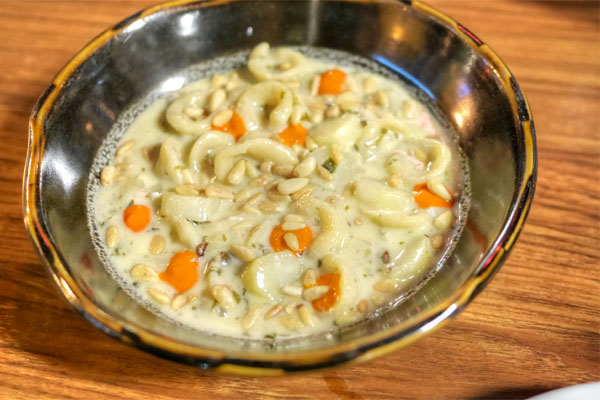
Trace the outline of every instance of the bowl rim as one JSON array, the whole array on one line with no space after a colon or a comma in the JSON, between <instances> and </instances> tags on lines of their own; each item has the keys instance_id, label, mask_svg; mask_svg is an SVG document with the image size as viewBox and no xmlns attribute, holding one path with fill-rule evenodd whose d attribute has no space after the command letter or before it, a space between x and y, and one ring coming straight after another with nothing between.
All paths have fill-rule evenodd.
<instances>
[{"instance_id":1,"label":"bowl rim","mask_svg":"<svg viewBox=\"0 0 600 400\"><path fill-rule=\"evenodd\" d=\"M418 317L408 328L401 324L373 334L322 349L288 353L257 353L241 351L227 353L217 350L193 346L153 332L131 323L120 316L100 309L68 272L67 264L53 242L49 228L41 216L41 185L40 174L45 142L44 123L50 109L71 74L92 54L137 21L165 10L208 7L236 2L241 0L175 0L141 10L101 33L76 54L58 73L36 103L29 120L29 142L23 181L23 203L24 221L30 238L54 281L69 304L95 326L112 337L157 356L205 368L213 368L218 372L252 375L281 375L287 372L302 371L332 367L342 363L365 361L403 347L444 325L470 303L499 269L518 236L529 211L533 197L537 172L537 152L534 126L530 106L511 72L491 48L458 22L418 0L399 0L404 7L411 7L433 19L458 35L471 49L488 62L504 86L514 114L518 119L523 156L517 169L517 186L500 232L489 250L481 258L472 276L447 299ZM382 0L381 3L394 3L394 0ZM352 0L365 3L370 0ZM332 0L343 2L348 0Z\"/></svg>"}]
</instances>

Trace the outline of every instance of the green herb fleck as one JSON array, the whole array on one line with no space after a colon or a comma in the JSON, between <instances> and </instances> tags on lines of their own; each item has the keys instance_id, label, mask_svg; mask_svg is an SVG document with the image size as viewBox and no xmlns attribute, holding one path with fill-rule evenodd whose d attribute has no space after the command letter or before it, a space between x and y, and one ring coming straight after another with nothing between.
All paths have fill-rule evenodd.
<instances>
[{"instance_id":1,"label":"green herb fleck","mask_svg":"<svg viewBox=\"0 0 600 400\"><path fill-rule=\"evenodd\" d=\"M210 223L211 222L207 220L205 221L201 221L195 220L188 218L187 217L187 221L188 221L194 225L198 225Z\"/></svg>"},{"instance_id":2,"label":"green herb fleck","mask_svg":"<svg viewBox=\"0 0 600 400\"><path fill-rule=\"evenodd\" d=\"M322 165L322 167L329 171L331 173L332 173L336 170L337 166L337 164L330 158L328 158Z\"/></svg>"},{"instance_id":3,"label":"green herb fleck","mask_svg":"<svg viewBox=\"0 0 600 400\"><path fill-rule=\"evenodd\" d=\"M232 293L236 301L236 303L240 303L241 299L240 295L234 290L232 290Z\"/></svg>"}]
</instances>

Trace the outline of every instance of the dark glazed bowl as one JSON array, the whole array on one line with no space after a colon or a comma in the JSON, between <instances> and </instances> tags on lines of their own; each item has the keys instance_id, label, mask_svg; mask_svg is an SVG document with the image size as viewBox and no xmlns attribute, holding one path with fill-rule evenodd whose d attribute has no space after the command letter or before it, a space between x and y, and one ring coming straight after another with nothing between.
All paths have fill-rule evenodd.
<instances>
[{"instance_id":1,"label":"dark glazed bowl","mask_svg":"<svg viewBox=\"0 0 600 400\"><path fill-rule=\"evenodd\" d=\"M220 1L178 1L141 11L98 36L65 66L41 97L31 116L29 152L24 177L24 220L32 240L67 301L89 321L109 335L156 355L205 368L244 374L274 374L328 367L353 360L362 361L402 347L445 323L469 303L501 265L521 229L532 200L536 174L536 152L533 122L526 100L510 71L489 47L461 25L419 1L282 1L276 0ZM449 260L413 297L386 313L329 337L324 334L308 341L262 344L198 334L152 315L127 297L100 262L87 226L86 201L88 180L94 157L113 125L132 105L153 93L165 92L174 77L186 83L185 67L239 50L248 49L264 40L276 45L310 45L342 50L378 61L435 102L457 130L470 167L472 186L472 203L464 233Z\"/></svg>"}]
</instances>

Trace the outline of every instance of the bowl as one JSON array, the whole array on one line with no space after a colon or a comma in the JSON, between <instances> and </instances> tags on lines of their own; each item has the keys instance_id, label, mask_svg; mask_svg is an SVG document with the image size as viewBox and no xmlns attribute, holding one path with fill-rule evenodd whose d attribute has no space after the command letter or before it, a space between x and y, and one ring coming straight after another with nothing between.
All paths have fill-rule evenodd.
<instances>
[{"instance_id":1,"label":"bowl","mask_svg":"<svg viewBox=\"0 0 600 400\"><path fill-rule=\"evenodd\" d=\"M291 1L263 0L251 1L212 1L175 1L140 11L97 36L60 71L38 101L30 118L29 146L24 177L24 212L26 227L37 251L66 300L96 327L115 338L156 355L203 368L215 368L218 372L271 375L329 367L351 361L363 361L406 345L437 328L459 313L482 289L499 268L517 238L532 201L536 176L536 143L530 109L513 75L496 54L467 28L419 1ZM195 332L155 316L129 298L107 271L95 251L88 224L88 186L94 159L106 136L120 124L126 124L129 110L150 98L177 89L194 78L185 71L204 60L250 49L264 40L274 45L309 45L345 51L378 62L439 107L456 130L471 173L472 200L464 232L444 266L411 297L385 313L329 335L316 335L308 339L277 341L239 340Z\"/></svg>"}]
</instances>

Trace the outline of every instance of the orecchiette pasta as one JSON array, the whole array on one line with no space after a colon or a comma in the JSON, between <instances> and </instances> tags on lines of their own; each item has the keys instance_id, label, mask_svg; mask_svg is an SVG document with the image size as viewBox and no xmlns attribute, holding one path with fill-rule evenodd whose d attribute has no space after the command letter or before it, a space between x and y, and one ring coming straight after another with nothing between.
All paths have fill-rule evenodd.
<instances>
[{"instance_id":1,"label":"orecchiette pasta","mask_svg":"<svg viewBox=\"0 0 600 400\"><path fill-rule=\"evenodd\" d=\"M238 337L270 338L323 332L358 321L393 302L422 281L451 246L460 226L461 188L465 186L455 145L425 105L418 104L399 83L356 67L309 58L290 48L274 48L263 42L250 53L248 67L197 81L168 96L151 105L128 129L114 161L100 175L101 186L97 195L97 230L107 238L108 266L137 298L149 303L163 316L197 329ZM164 114L168 126L158 123Z\"/></svg>"},{"instance_id":2,"label":"orecchiette pasta","mask_svg":"<svg viewBox=\"0 0 600 400\"><path fill-rule=\"evenodd\" d=\"M248 68L257 79L261 81L274 80L289 80L298 77L305 62L305 58L301 53L285 48L270 49L269 44L265 43L258 46L251 54L248 63Z\"/></svg>"},{"instance_id":3,"label":"orecchiette pasta","mask_svg":"<svg viewBox=\"0 0 600 400\"><path fill-rule=\"evenodd\" d=\"M263 125L263 121L267 121L274 127L280 128L285 126L291 114L293 105L293 98L291 90L283 84L272 81L257 84L247 89L240 97L237 103L236 110L238 114L245 116L245 121L249 130L254 130ZM270 113L265 111L270 109Z\"/></svg>"}]
</instances>

